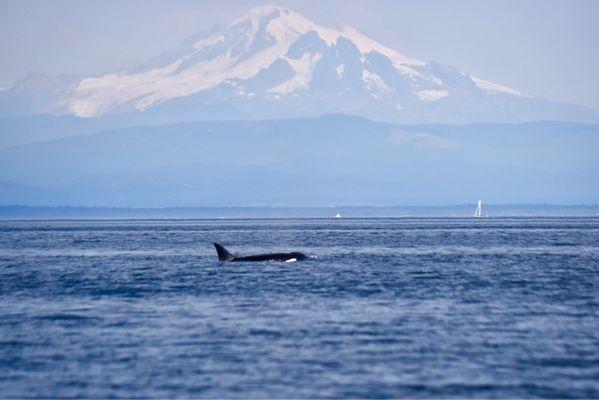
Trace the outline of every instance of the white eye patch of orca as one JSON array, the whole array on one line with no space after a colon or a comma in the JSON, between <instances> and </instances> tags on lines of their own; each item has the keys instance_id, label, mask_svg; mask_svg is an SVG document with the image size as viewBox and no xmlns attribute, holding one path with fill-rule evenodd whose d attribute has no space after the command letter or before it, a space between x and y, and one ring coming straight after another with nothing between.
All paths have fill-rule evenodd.
<instances>
[{"instance_id":1,"label":"white eye patch of orca","mask_svg":"<svg viewBox=\"0 0 599 400\"><path fill-rule=\"evenodd\" d=\"M298 260L295 258L292 258L285 261L287 263L297 262Z\"/></svg>"}]
</instances>

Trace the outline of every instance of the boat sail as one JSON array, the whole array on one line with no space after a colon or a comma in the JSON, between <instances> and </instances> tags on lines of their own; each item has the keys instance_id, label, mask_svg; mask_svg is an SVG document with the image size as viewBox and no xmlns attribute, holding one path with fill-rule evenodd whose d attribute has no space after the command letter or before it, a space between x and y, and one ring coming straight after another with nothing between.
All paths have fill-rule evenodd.
<instances>
[{"instance_id":1,"label":"boat sail","mask_svg":"<svg viewBox=\"0 0 599 400\"><path fill-rule=\"evenodd\" d=\"M480 200L478 200L476 209L474 213L473 217L478 218L482 218L482 201Z\"/></svg>"}]
</instances>

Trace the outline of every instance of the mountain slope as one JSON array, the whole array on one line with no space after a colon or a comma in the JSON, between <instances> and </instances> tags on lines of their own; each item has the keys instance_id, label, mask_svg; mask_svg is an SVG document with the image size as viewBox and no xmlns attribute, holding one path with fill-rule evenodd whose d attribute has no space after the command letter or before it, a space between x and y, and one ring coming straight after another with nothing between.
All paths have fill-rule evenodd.
<instances>
[{"instance_id":1,"label":"mountain slope","mask_svg":"<svg viewBox=\"0 0 599 400\"><path fill-rule=\"evenodd\" d=\"M177 48L127 71L80 79L75 83L52 88L54 95L48 97L48 103L30 106L43 112L68 113L81 117L99 117L115 114L143 114L150 118L161 116L167 121L206 119L205 115L214 115L214 119L290 117L314 116L332 112L356 114L379 120L398 122L427 122L524 121L544 119L588 121L599 121L599 112L575 106L552 103L528 96L515 89L483 80L434 62L425 62L405 55L385 46L349 27L340 31L319 26L301 15L283 7L263 6L255 8L223 29L192 37ZM0 95L0 104L10 104L12 90ZM44 98L31 89L35 99ZM29 98L21 91L17 99Z\"/></svg>"},{"instance_id":2,"label":"mountain slope","mask_svg":"<svg viewBox=\"0 0 599 400\"><path fill-rule=\"evenodd\" d=\"M595 149L599 147L599 126L567 123L483 124L461 126L435 125L400 126L349 116L331 115L326 117L285 120L188 123L114 130L0 150L0 204L49 205L89 205L155 207L172 206L271 206L276 205L315 206L337 204L382 205L409 204L454 204L469 203L479 198L488 203L551 203L572 204L595 203L599 195L598 187L590 183L599 181L599 166Z\"/></svg>"}]
</instances>

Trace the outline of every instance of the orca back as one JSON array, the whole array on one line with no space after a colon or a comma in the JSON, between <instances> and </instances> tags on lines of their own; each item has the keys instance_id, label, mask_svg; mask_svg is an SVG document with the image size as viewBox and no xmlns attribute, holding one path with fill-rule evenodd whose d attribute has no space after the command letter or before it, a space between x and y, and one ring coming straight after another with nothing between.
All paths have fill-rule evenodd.
<instances>
[{"instance_id":1,"label":"orca back","mask_svg":"<svg viewBox=\"0 0 599 400\"><path fill-rule=\"evenodd\" d=\"M289 253L274 253L254 255L239 257L236 258L232 261L273 261L286 262L292 259L297 261L301 260L305 260L307 258L304 254L297 252L291 252Z\"/></svg>"},{"instance_id":2,"label":"orca back","mask_svg":"<svg viewBox=\"0 0 599 400\"><path fill-rule=\"evenodd\" d=\"M278 253L263 254L246 256L240 257L236 257L226 250L223 246L218 243L214 243L217 253L219 261L223 262L240 261L276 261L287 262L291 260L297 261L301 260L305 260L307 256L300 252Z\"/></svg>"}]
</instances>

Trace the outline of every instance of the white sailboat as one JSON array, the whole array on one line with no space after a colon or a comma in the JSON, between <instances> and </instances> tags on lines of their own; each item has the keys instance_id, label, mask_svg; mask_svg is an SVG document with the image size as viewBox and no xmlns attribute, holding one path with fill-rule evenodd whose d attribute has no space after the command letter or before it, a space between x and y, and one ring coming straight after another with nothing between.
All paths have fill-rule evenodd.
<instances>
[{"instance_id":1,"label":"white sailboat","mask_svg":"<svg viewBox=\"0 0 599 400\"><path fill-rule=\"evenodd\" d=\"M478 200L476 209L474 213L473 217L478 218L482 218L482 201L480 200Z\"/></svg>"}]
</instances>

